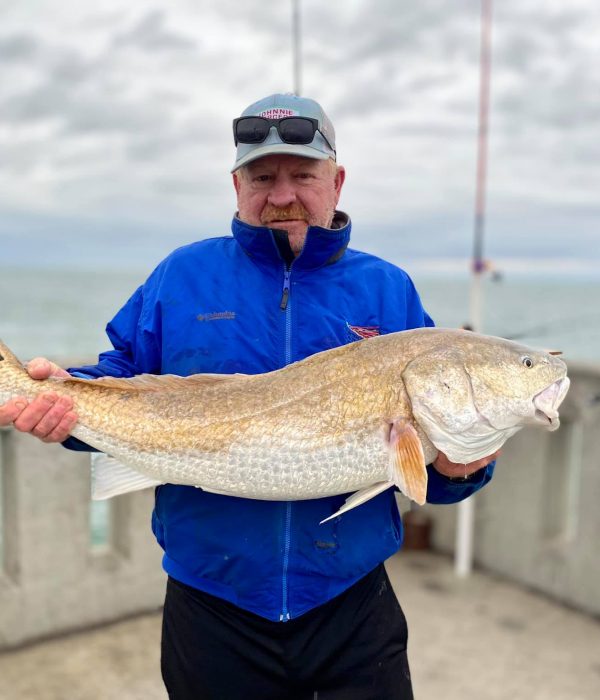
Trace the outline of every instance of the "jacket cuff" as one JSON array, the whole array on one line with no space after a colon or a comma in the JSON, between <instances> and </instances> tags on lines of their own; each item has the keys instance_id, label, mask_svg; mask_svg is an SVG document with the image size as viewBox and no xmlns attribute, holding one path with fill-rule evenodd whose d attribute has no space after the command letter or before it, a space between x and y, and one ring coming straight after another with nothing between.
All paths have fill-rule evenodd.
<instances>
[{"instance_id":1,"label":"jacket cuff","mask_svg":"<svg viewBox=\"0 0 600 700\"><path fill-rule=\"evenodd\" d=\"M486 485L492 478L495 466L495 460L485 467L475 472L466 479L455 479L445 476L439 472L431 465L427 465L428 478L427 503L446 504L455 503L465 499Z\"/></svg>"},{"instance_id":2,"label":"jacket cuff","mask_svg":"<svg viewBox=\"0 0 600 700\"><path fill-rule=\"evenodd\" d=\"M64 448L74 451L98 452L99 450L88 445L82 441L74 437L70 437L61 443ZM89 373L82 371L83 368L69 368L67 371L73 376L78 378L91 379L96 378Z\"/></svg>"},{"instance_id":3,"label":"jacket cuff","mask_svg":"<svg viewBox=\"0 0 600 700\"><path fill-rule=\"evenodd\" d=\"M99 452L99 450L88 445L82 441L74 437L70 437L61 443L64 448L74 451L83 452Z\"/></svg>"}]
</instances>

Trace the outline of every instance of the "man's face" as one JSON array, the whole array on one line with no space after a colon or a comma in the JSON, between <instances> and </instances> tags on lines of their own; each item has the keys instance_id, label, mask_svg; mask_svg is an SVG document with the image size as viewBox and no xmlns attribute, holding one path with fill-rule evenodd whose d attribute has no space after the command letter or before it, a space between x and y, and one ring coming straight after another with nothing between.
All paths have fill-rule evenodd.
<instances>
[{"instance_id":1,"label":"man's face","mask_svg":"<svg viewBox=\"0 0 600 700\"><path fill-rule=\"evenodd\" d=\"M270 155L251 162L242 174L233 173L240 219L249 224L287 230L291 248L296 256L302 249L309 225L330 227L335 209L338 202L345 175L343 167L335 168L327 161L288 155Z\"/></svg>"}]
</instances>

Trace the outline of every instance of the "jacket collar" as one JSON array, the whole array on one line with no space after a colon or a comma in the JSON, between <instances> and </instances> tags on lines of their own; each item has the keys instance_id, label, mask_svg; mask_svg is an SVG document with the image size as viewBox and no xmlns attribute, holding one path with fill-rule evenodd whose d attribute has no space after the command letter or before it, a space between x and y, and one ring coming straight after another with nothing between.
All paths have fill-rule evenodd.
<instances>
[{"instance_id":1,"label":"jacket collar","mask_svg":"<svg viewBox=\"0 0 600 700\"><path fill-rule=\"evenodd\" d=\"M350 218L344 212L336 211L334 217L332 228L309 226L304 246L300 254L293 261L294 269L315 269L329 263L333 263L342 257L349 243L351 228ZM280 265L284 262L275 239L274 230L263 226L254 226L240 220L236 213L232 222L232 232L234 237L249 257L261 264Z\"/></svg>"}]
</instances>

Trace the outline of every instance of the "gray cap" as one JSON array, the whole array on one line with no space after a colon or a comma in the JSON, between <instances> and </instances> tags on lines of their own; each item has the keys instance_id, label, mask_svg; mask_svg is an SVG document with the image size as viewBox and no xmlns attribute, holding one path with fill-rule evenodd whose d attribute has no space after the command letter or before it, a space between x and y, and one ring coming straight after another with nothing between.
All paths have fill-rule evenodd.
<instances>
[{"instance_id":1,"label":"gray cap","mask_svg":"<svg viewBox=\"0 0 600 700\"><path fill-rule=\"evenodd\" d=\"M310 144L288 144L282 141L276 128L272 127L265 141L258 144L250 144L238 143L235 163L232 172L254 160L271 154L287 154L325 160L329 158L336 160L335 143L335 132L331 122L319 104L311 99L290 94L273 94L254 103L244 110L241 116L259 116L271 119L277 119L294 116L309 117L318 120L318 130Z\"/></svg>"}]
</instances>

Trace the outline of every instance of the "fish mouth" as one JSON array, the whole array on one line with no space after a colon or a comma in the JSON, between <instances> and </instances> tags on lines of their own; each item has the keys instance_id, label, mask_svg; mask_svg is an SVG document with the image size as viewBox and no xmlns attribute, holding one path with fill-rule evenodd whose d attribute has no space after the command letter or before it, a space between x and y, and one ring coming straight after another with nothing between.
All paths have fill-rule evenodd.
<instances>
[{"instance_id":1,"label":"fish mouth","mask_svg":"<svg viewBox=\"0 0 600 700\"><path fill-rule=\"evenodd\" d=\"M534 396L533 400L533 404L535 408L534 421L552 431L556 430L560 424L558 408L564 399L570 386L570 380L566 377L556 381Z\"/></svg>"}]
</instances>

